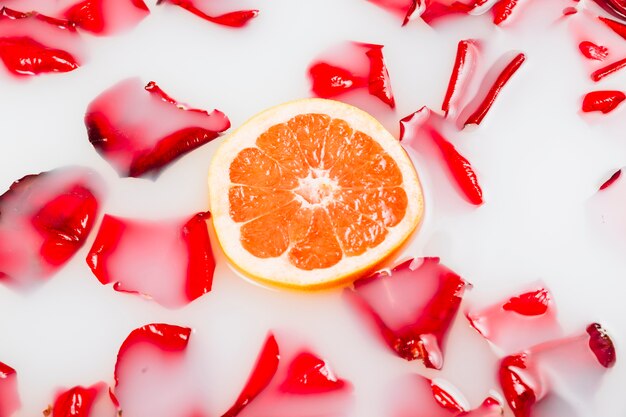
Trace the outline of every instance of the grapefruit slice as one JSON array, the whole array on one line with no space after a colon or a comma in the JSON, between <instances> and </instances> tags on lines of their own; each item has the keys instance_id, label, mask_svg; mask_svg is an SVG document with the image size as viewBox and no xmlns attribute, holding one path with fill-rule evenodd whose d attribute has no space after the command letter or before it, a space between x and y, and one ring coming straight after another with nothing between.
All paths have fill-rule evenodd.
<instances>
[{"instance_id":1,"label":"grapefruit slice","mask_svg":"<svg viewBox=\"0 0 626 417\"><path fill-rule=\"evenodd\" d=\"M252 279L276 286L309 289L324 288L347 283L378 266L401 246L418 226L423 216L423 194L417 174L408 156L397 140L370 115L352 106L331 100L305 99L280 105L258 114L228 136L215 154L209 173L210 208L217 237L226 256L236 268Z\"/></svg>"}]
</instances>

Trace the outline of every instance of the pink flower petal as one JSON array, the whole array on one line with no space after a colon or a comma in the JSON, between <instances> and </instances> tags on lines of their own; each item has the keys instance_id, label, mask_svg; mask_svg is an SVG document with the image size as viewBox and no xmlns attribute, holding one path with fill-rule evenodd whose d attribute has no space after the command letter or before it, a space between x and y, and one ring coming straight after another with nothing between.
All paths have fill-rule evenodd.
<instances>
[{"instance_id":1,"label":"pink flower petal","mask_svg":"<svg viewBox=\"0 0 626 417\"><path fill-rule=\"evenodd\" d=\"M382 271L370 277L358 280L354 284L354 290L347 289L346 293L362 313L375 324L383 339L397 355L407 360L421 359L427 367L439 369L443 366L443 354L445 339L450 326L456 315L464 292L470 285L455 273L440 263L438 258L424 258L404 262L390 271Z\"/></svg>"},{"instance_id":2,"label":"pink flower petal","mask_svg":"<svg viewBox=\"0 0 626 417\"><path fill-rule=\"evenodd\" d=\"M214 110L210 113L202 110L190 109L174 101L152 82L144 88L139 78L132 78L120 82L104 92L91 102L86 112L85 119L89 140L98 152L116 169L121 176L156 176L169 164L185 154L209 142L231 126L228 118L220 111Z\"/></svg>"},{"instance_id":3,"label":"pink flower petal","mask_svg":"<svg viewBox=\"0 0 626 417\"><path fill-rule=\"evenodd\" d=\"M133 417L206 417L204 399L196 381L197 373L197 363L193 363L187 355L187 348L191 334L191 329L184 327L160 323L155 323L133 330L123 343L119 350L115 367L115 386L112 395L125 415Z\"/></svg>"},{"instance_id":4,"label":"pink flower petal","mask_svg":"<svg viewBox=\"0 0 626 417\"><path fill-rule=\"evenodd\" d=\"M17 374L15 370L9 366L1 362L0 363L0 417L11 417L21 407L21 403L18 390L17 378Z\"/></svg>"},{"instance_id":5,"label":"pink flower petal","mask_svg":"<svg viewBox=\"0 0 626 417\"><path fill-rule=\"evenodd\" d=\"M505 398L516 417L526 417L545 414L554 401L577 408L581 404L590 404L594 394L607 368L615 363L615 352L612 341L599 324L593 324L581 335L546 342L516 354L505 357L500 364L499 377ZM585 415L594 415L589 409Z\"/></svg>"},{"instance_id":6,"label":"pink flower petal","mask_svg":"<svg viewBox=\"0 0 626 417\"><path fill-rule=\"evenodd\" d=\"M305 417L312 416L341 417L346 416L351 403L351 385L334 374L328 363L307 349L289 345L279 353L278 345L274 336L270 333L264 345L249 379L235 403L222 417L262 417L270 415L274 417Z\"/></svg>"},{"instance_id":7,"label":"pink flower petal","mask_svg":"<svg viewBox=\"0 0 626 417\"><path fill-rule=\"evenodd\" d=\"M127 219L105 215L93 245L87 257L87 262L94 274L103 285L114 283L113 287L116 291L136 293L146 296L167 307L179 307L187 304L210 291L215 264L211 250L206 221L209 217L209 212L195 214L190 220L152 222Z\"/></svg>"},{"instance_id":8,"label":"pink flower petal","mask_svg":"<svg viewBox=\"0 0 626 417\"><path fill-rule=\"evenodd\" d=\"M543 287L539 287L527 292L505 299L485 308L471 310L466 315L472 326L484 337L497 348L507 354L521 350L536 344L548 341L561 335L560 327L557 321L555 306L551 294Z\"/></svg>"},{"instance_id":9,"label":"pink flower petal","mask_svg":"<svg viewBox=\"0 0 626 417\"><path fill-rule=\"evenodd\" d=\"M0 196L0 279L14 284L23 285L49 277L65 264L81 248L90 232L99 210L99 200L104 193L101 181L94 172L81 168L68 168L55 170L33 175L29 175L13 183L7 192Z\"/></svg>"}]
</instances>

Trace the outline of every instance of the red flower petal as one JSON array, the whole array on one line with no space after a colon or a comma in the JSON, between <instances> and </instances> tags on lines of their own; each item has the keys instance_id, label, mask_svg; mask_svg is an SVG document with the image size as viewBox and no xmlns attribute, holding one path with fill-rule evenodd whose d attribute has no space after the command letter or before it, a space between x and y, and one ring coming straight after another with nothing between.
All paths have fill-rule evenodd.
<instances>
[{"instance_id":1,"label":"red flower petal","mask_svg":"<svg viewBox=\"0 0 626 417\"><path fill-rule=\"evenodd\" d=\"M11 417L21 406L21 402L19 397L17 379L17 374L15 370L9 366L1 362L0 363L0 417Z\"/></svg>"},{"instance_id":2,"label":"red flower petal","mask_svg":"<svg viewBox=\"0 0 626 417\"><path fill-rule=\"evenodd\" d=\"M83 245L98 214L99 204L99 197L103 194L101 181L94 172L79 168L55 170L35 175L29 175L15 182L0 198L0 276L16 284L25 284L48 276L55 272L71 258Z\"/></svg>"},{"instance_id":3,"label":"red flower petal","mask_svg":"<svg viewBox=\"0 0 626 417\"><path fill-rule=\"evenodd\" d=\"M399 18L405 19L410 14L410 10L414 7L415 0L366 0L369 2L374 4Z\"/></svg>"},{"instance_id":4,"label":"red flower petal","mask_svg":"<svg viewBox=\"0 0 626 417\"><path fill-rule=\"evenodd\" d=\"M385 64L382 52L383 45L369 45L370 47L366 54L370 61L370 70L368 78L368 89L370 94L377 97L391 108L395 108L395 102L391 87L388 71Z\"/></svg>"},{"instance_id":5,"label":"red flower petal","mask_svg":"<svg viewBox=\"0 0 626 417\"><path fill-rule=\"evenodd\" d=\"M586 330L589 336L589 347L592 351L601 365L606 368L610 368L615 364L616 358L616 352L612 341L605 330L598 323L594 323L589 325Z\"/></svg>"},{"instance_id":6,"label":"red flower petal","mask_svg":"<svg viewBox=\"0 0 626 417\"><path fill-rule=\"evenodd\" d=\"M105 392L103 383L88 387L76 386L68 390L62 392L57 395L53 405L51 417L99 417L93 411L94 407L99 395Z\"/></svg>"},{"instance_id":7,"label":"red flower petal","mask_svg":"<svg viewBox=\"0 0 626 417\"><path fill-rule=\"evenodd\" d=\"M460 394L456 388L446 381L440 380L431 380L420 375L415 374L406 376L394 383L392 396L391 417L494 417L501 416L503 412L502 406L494 398L489 397L476 409L468 410L467 400Z\"/></svg>"},{"instance_id":8,"label":"red flower petal","mask_svg":"<svg viewBox=\"0 0 626 417\"><path fill-rule=\"evenodd\" d=\"M312 393L322 393L342 389L345 385L345 381L337 378L327 364L327 363L313 354L305 351L298 354L291 363L287 371L287 377L280 387L281 390L287 393L303 394Z\"/></svg>"},{"instance_id":9,"label":"red flower petal","mask_svg":"<svg viewBox=\"0 0 626 417\"><path fill-rule=\"evenodd\" d=\"M476 110L468 117L464 123L464 126L471 124L479 125L482 121L490 109L503 88L520 68L527 58L523 53L519 53L512 59L498 76L493 84L488 91Z\"/></svg>"},{"instance_id":10,"label":"red flower petal","mask_svg":"<svg viewBox=\"0 0 626 417\"><path fill-rule=\"evenodd\" d=\"M552 398L567 402L569 398L575 398L579 404L589 403L607 368L615 362L615 352L612 341L603 329L597 323L587 327L587 332L581 335L555 340L538 345L523 352L505 357L500 364L499 377L504 395L516 417L529 417L534 415L535 411L539 412L544 405L548 406Z\"/></svg>"},{"instance_id":11,"label":"red flower petal","mask_svg":"<svg viewBox=\"0 0 626 417\"><path fill-rule=\"evenodd\" d=\"M535 290L518 295L484 308L470 311L466 315L472 326L484 337L499 349L508 354L524 349L530 346L550 340L561 335L561 331L557 319L553 300L549 292L545 288L541 287Z\"/></svg>"},{"instance_id":12,"label":"red flower petal","mask_svg":"<svg viewBox=\"0 0 626 417\"><path fill-rule=\"evenodd\" d=\"M620 178L622 171L623 170L619 169L612 174L599 188L599 192L607 188Z\"/></svg>"},{"instance_id":13,"label":"red flower petal","mask_svg":"<svg viewBox=\"0 0 626 417\"><path fill-rule=\"evenodd\" d=\"M463 194L470 203L478 206L483 204L482 190L479 184L478 179L471 165L467 159L457 151L453 145L434 129L429 129L430 135L440 152L443 159L446 164L451 175L454 179Z\"/></svg>"},{"instance_id":14,"label":"red flower petal","mask_svg":"<svg viewBox=\"0 0 626 417\"><path fill-rule=\"evenodd\" d=\"M258 358L255 366L244 388L233 405L222 417L251 416L257 417L269 415L299 417L316 415L332 417L340 417L346 414L351 386L347 382L337 378L326 362L307 350L286 349L287 353L279 354L279 349L274 336L270 333Z\"/></svg>"},{"instance_id":15,"label":"red flower petal","mask_svg":"<svg viewBox=\"0 0 626 417\"><path fill-rule=\"evenodd\" d=\"M80 29L99 35L108 35L130 29L135 26L149 14L149 10L143 0L84 0L74 4L62 12L62 16L67 19Z\"/></svg>"},{"instance_id":16,"label":"red flower petal","mask_svg":"<svg viewBox=\"0 0 626 417\"><path fill-rule=\"evenodd\" d=\"M69 72L79 67L80 39L72 29L68 22L52 18L36 13L23 13L3 7L0 13L0 58L9 71L17 75L36 75L44 73L61 72Z\"/></svg>"},{"instance_id":17,"label":"red flower petal","mask_svg":"<svg viewBox=\"0 0 626 417\"><path fill-rule=\"evenodd\" d=\"M505 21L510 18L518 4L518 0L500 0L495 3L492 9L493 16L493 20L494 24L499 25Z\"/></svg>"},{"instance_id":18,"label":"red flower petal","mask_svg":"<svg viewBox=\"0 0 626 417\"><path fill-rule=\"evenodd\" d=\"M606 77L626 67L626 58L622 58L624 59L619 60L608 65L595 71L591 74L591 78L595 83Z\"/></svg>"},{"instance_id":19,"label":"red flower petal","mask_svg":"<svg viewBox=\"0 0 626 417\"><path fill-rule=\"evenodd\" d=\"M499 372L499 380L505 397L511 409L516 417L531 417L531 411L537 400L537 396L532 386L537 384L538 378L528 370L526 354L519 354L506 357L501 361Z\"/></svg>"},{"instance_id":20,"label":"red flower petal","mask_svg":"<svg viewBox=\"0 0 626 417\"><path fill-rule=\"evenodd\" d=\"M229 27L243 27L253 18L259 15L259 10L245 10L235 11L216 16L214 15L210 15L199 9L192 0L159 0L157 4L167 3L178 6L207 21Z\"/></svg>"},{"instance_id":21,"label":"red flower petal","mask_svg":"<svg viewBox=\"0 0 626 417\"><path fill-rule=\"evenodd\" d=\"M367 87L369 94L379 99L391 108L396 107L391 87L390 80L382 52L383 45L367 44L352 42L343 47L334 55L314 63L309 67L308 72L311 83L311 89L314 95L324 98L332 98L353 90Z\"/></svg>"},{"instance_id":22,"label":"red flower petal","mask_svg":"<svg viewBox=\"0 0 626 417\"><path fill-rule=\"evenodd\" d=\"M616 17L626 21L626 0L593 0L598 4L605 10L609 13Z\"/></svg>"},{"instance_id":23,"label":"red flower petal","mask_svg":"<svg viewBox=\"0 0 626 417\"><path fill-rule=\"evenodd\" d=\"M345 290L356 305L377 327L384 340L397 355L407 360L421 359L427 367L441 369L443 362L443 349L446 336L450 326L457 313L463 294L469 284L448 268L440 264L438 258L423 258L402 263L390 271L379 272L370 277L358 280L354 284L354 290Z\"/></svg>"},{"instance_id":24,"label":"red flower petal","mask_svg":"<svg viewBox=\"0 0 626 417\"><path fill-rule=\"evenodd\" d=\"M422 127L426 125L431 116L431 111L428 107L424 106L410 115L406 116L399 121L400 127L400 136L399 140L402 141L406 139L406 142L411 143L417 136Z\"/></svg>"},{"instance_id":25,"label":"red flower petal","mask_svg":"<svg viewBox=\"0 0 626 417\"><path fill-rule=\"evenodd\" d=\"M611 112L621 104L626 99L626 95L620 91L595 91L589 93L584 97L582 105L582 112L601 112L605 114Z\"/></svg>"},{"instance_id":26,"label":"red flower petal","mask_svg":"<svg viewBox=\"0 0 626 417\"><path fill-rule=\"evenodd\" d=\"M197 377L197 363L193 363L187 356L187 349L192 329L163 323L155 323L133 330L122 344L118 353L115 368L115 385L113 396L119 404L119 408L125 415L134 416L167 417L177 416L184 417L193 417L208 416L204 409L205 399L198 388Z\"/></svg>"},{"instance_id":27,"label":"red flower petal","mask_svg":"<svg viewBox=\"0 0 626 417\"><path fill-rule=\"evenodd\" d=\"M608 27L623 38L626 39L626 24L610 19L600 16L597 18L599 19Z\"/></svg>"},{"instance_id":28,"label":"red flower petal","mask_svg":"<svg viewBox=\"0 0 626 417\"><path fill-rule=\"evenodd\" d=\"M593 43L588 41L584 41L579 44L579 48L582 54L587 58L591 60L596 60L601 61L607 58L609 54L608 48Z\"/></svg>"},{"instance_id":29,"label":"red flower petal","mask_svg":"<svg viewBox=\"0 0 626 417\"><path fill-rule=\"evenodd\" d=\"M428 24L431 25L437 20L441 18L459 14L464 15L472 11L474 7L470 4L467 4L459 1L455 1L451 3L434 0L430 3L420 17Z\"/></svg>"},{"instance_id":30,"label":"red flower petal","mask_svg":"<svg viewBox=\"0 0 626 417\"><path fill-rule=\"evenodd\" d=\"M390 414L391 417L454 417L465 410L466 400L450 393L450 386L446 390L429 379L417 374L412 374L405 376L394 383L391 395Z\"/></svg>"},{"instance_id":31,"label":"red flower petal","mask_svg":"<svg viewBox=\"0 0 626 417\"><path fill-rule=\"evenodd\" d=\"M322 62L312 65L309 69L309 74L312 84L312 91L316 96L324 98L331 98L356 88L362 87L366 84L363 79L356 77L351 73L345 69Z\"/></svg>"},{"instance_id":32,"label":"red flower petal","mask_svg":"<svg viewBox=\"0 0 626 417\"><path fill-rule=\"evenodd\" d=\"M442 110L447 117L456 113L457 107L462 96L465 92L470 78L473 72L477 58L477 51L474 40L461 40L458 44L456 58L444 100L442 106Z\"/></svg>"},{"instance_id":33,"label":"red flower petal","mask_svg":"<svg viewBox=\"0 0 626 417\"><path fill-rule=\"evenodd\" d=\"M104 285L112 283L115 291L137 293L151 298L164 306L173 307L183 306L210 291L215 263L212 255L206 222L209 212L196 214L188 221L170 221L152 222L132 220L105 215L93 245L87 257L87 262L97 279Z\"/></svg>"},{"instance_id":34,"label":"red flower petal","mask_svg":"<svg viewBox=\"0 0 626 417\"><path fill-rule=\"evenodd\" d=\"M230 122L222 112L215 110L210 113L201 110L191 109L172 101L164 99L162 92L154 83L150 83L143 89L140 79L132 78L119 83L103 93L90 103L86 113L85 119L89 140L99 153L123 176L155 176L170 163L185 154L209 142L230 127Z\"/></svg>"},{"instance_id":35,"label":"red flower petal","mask_svg":"<svg viewBox=\"0 0 626 417\"><path fill-rule=\"evenodd\" d=\"M539 316L545 314L548 310L550 299L550 294L543 288L535 291L528 292L512 298L501 307L506 311L512 311L525 316Z\"/></svg>"},{"instance_id":36,"label":"red flower petal","mask_svg":"<svg viewBox=\"0 0 626 417\"><path fill-rule=\"evenodd\" d=\"M487 397L479 407L473 410L467 411L460 414L456 417L501 417L504 413L503 408L499 401L491 397Z\"/></svg>"},{"instance_id":37,"label":"red flower petal","mask_svg":"<svg viewBox=\"0 0 626 417\"><path fill-rule=\"evenodd\" d=\"M246 384L234 404L222 417L233 417L237 415L269 385L276 373L279 365L280 357L278 345L274 336L271 333L266 340L257 360L254 368Z\"/></svg>"}]
</instances>

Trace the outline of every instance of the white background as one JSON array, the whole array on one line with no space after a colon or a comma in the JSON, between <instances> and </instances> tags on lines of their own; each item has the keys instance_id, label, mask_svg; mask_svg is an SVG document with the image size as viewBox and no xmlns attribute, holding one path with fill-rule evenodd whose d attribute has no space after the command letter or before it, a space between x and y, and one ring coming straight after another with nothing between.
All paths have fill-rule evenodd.
<instances>
[{"instance_id":1,"label":"white background","mask_svg":"<svg viewBox=\"0 0 626 417\"><path fill-rule=\"evenodd\" d=\"M206 173L217 141L189 154L168 168L157 181L119 178L89 144L82 121L85 108L93 97L123 78L139 75L146 82L153 80L175 98L199 108L219 108L227 114L235 127L266 107L310 95L305 69L319 53L345 39L383 44L397 104L397 113L377 113L393 134L397 134L397 120L424 105L439 109L460 38L483 38L486 49L481 65L489 66L497 58L512 50L526 52L528 59L479 128L450 138L477 169L486 203L476 210L457 196L441 173L438 162L413 154L426 189L427 219L417 238L402 256L440 256L443 262L475 285L464 305L495 300L540 279L553 291L565 329L576 332L592 321L602 321L613 336L618 348L618 365L608 373L598 395L596 416L623 417L626 411L623 395L626 373L620 353L626 341L625 248L596 230L597 221L588 214L588 200L610 172L626 163L626 106L605 117L587 119L578 114L581 96L594 88L565 23L556 21L562 8L575 3L563 0L530 1L526 6L526 17L516 28L494 28L486 17L443 25L435 30L417 21L402 29L397 19L364 0L276 0L236 3L262 10L246 29L233 30L210 24L176 7L151 7L152 13L134 31L116 37L88 39L89 62L73 73L18 80L0 73L0 190L25 175L72 164L88 165L102 174L110 189L103 209L110 214L154 219L184 216L207 209ZM193 342L203 354L207 401L215 416L227 409L241 389L268 329L285 329L307 339L314 350L330 361L337 374L355 383L357 402L354 417L384 416L385 386L394 376L423 369L419 363L406 363L390 354L341 299L340 291L320 294L299 294L274 291L254 286L232 273L219 253L213 291L186 308L173 311L100 285L83 262L94 235L72 261L36 292L25 295L0 286L0 360L17 369L24 408L17 416L37 416L46 406L55 388L111 380L117 349L130 330L147 323L160 321L194 327ZM494 363L487 346L459 316L450 338L443 375L459 387L476 406L494 385ZM626 72L604 80L601 89L626 89Z\"/></svg>"}]
</instances>

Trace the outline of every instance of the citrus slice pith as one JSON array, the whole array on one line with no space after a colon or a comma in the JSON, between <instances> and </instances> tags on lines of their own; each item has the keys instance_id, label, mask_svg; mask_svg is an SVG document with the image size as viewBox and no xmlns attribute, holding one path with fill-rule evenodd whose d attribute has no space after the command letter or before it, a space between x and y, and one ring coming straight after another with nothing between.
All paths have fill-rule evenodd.
<instances>
[{"instance_id":1,"label":"citrus slice pith","mask_svg":"<svg viewBox=\"0 0 626 417\"><path fill-rule=\"evenodd\" d=\"M423 195L418 177L411 161L397 140L370 115L350 105L330 100L305 99L277 106L258 114L229 135L218 149L211 164L209 175L210 210L217 237L226 256L237 269L253 279L276 286L310 289L324 288L346 283L373 269L398 249L418 226L423 216Z\"/></svg>"}]
</instances>

